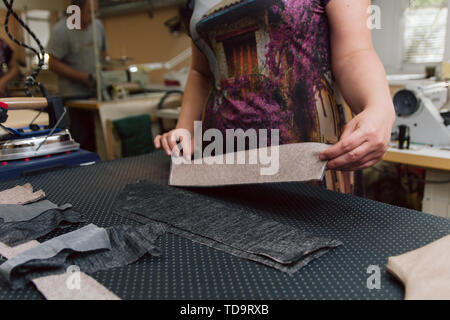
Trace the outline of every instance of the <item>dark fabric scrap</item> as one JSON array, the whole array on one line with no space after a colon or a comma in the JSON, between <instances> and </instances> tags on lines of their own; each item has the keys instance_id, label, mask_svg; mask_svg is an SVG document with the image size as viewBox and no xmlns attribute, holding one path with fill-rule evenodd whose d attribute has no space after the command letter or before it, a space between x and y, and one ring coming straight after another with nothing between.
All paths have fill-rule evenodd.
<instances>
[{"instance_id":1,"label":"dark fabric scrap","mask_svg":"<svg viewBox=\"0 0 450 320\"><path fill-rule=\"evenodd\" d=\"M161 256L160 250L154 243L166 230L162 224L152 224L136 227L122 225L105 229L90 225L70 233L50 240L9 260L0 266L0 276L10 284L13 289L22 288L31 280L45 276L64 273L69 266L78 266L81 272L90 273L124 266L135 262L147 253L153 256ZM54 252L51 254L42 254L42 252Z\"/></svg>"},{"instance_id":2,"label":"dark fabric scrap","mask_svg":"<svg viewBox=\"0 0 450 320\"><path fill-rule=\"evenodd\" d=\"M240 257L256 261L288 273L292 274L329 250L343 244L338 241L316 237L292 227L270 220L265 219L252 213L234 208L225 204L195 193L175 188L157 185L150 182L144 182L134 185L128 185L118 198L114 206L114 213L121 215L145 224L154 221L166 223L170 232Z\"/></svg>"},{"instance_id":3,"label":"dark fabric scrap","mask_svg":"<svg viewBox=\"0 0 450 320\"><path fill-rule=\"evenodd\" d=\"M71 225L80 223L84 221L82 214L70 209L62 211L58 209L51 209L28 221L12 222L4 223L0 224L0 242L1 242L9 246L18 246L31 240L35 240L48 234L58 228L64 228Z\"/></svg>"}]
</instances>

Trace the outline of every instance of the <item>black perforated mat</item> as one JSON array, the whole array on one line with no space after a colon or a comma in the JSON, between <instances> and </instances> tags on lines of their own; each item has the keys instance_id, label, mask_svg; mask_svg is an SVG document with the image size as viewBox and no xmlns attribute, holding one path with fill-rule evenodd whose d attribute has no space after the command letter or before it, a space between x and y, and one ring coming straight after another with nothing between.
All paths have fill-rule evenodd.
<instances>
[{"instance_id":1,"label":"black perforated mat","mask_svg":"<svg viewBox=\"0 0 450 320\"><path fill-rule=\"evenodd\" d=\"M317 235L340 240L344 245L328 253L292 276L268 267L230 255L170 234L163 235L158 242L164 255L159 258L146 257L127 267L96 273L92 276L123 299L217 299L226 300L249 299L403 299L403 286L387 273L385 267L388 257L412 250L450 234L450 221L429 215L351 196L337 194L312 186L295 183L290 184L248 186L202 189L196 191L237 206L242 206L259 214ZM115 198L127 184L142 180L150 180L163 184L167 183L169 168L169 160L161 151L144 156L119 160L88 167L59 171L20 180L0 183L0 191L27 182L45 191L49 200L59 204L71 203L77 211L84 213L89 222L104 227L127 223L133 225L133 221L111 213ZM13 291L0 284L0 299L42 299L40 293L31 285L23 290ZM374 265L381 268L381 289L367 289L368 267ZM60 234L56 232L38 241L43 241Z\"/></svg>"}]
</instances>

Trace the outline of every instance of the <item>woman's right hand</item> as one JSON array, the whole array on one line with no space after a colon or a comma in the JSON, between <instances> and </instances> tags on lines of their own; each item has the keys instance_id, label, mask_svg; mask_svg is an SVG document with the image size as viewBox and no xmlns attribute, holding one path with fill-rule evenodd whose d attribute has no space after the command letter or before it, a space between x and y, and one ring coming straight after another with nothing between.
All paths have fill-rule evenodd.
<instances>
[{"instance_id":1,"label":"woman's right hand","mask_svg":"<svg viewBox=\"0 0 450 320\"><path fill-rule=\"evenodd\" d=\"M183 155L186 159L190 160L193 153L194 145L194 140L193 135L188 131L190 130L178 128L170 131L164 134L156 136L154 140L154 144L157 149L163 149L168 156L179 156L182 149ZM181 150L179 149L181 145Z\"/></svg>"}]
</instances>

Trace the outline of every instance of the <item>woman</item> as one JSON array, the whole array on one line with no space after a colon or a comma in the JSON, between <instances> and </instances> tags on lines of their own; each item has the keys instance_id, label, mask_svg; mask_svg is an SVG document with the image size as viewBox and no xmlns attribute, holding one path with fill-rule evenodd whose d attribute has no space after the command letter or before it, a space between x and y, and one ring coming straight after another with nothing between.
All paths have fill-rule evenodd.
<instances>
[{"instance_id":1,"label":"woman","mask_svg":"<svg viewBox=\"0 0 450 320\"><path fill-rule=\"evenodd\" d=\"M326 182L327 189L348 193L355 193L355 180L353 172L372 166L382 158L388 147L395 115L384 69L372 46L368 10L371 0L194 0L192 4L193 11L190 31L193 42L193 59L177 129L193 131L194 121L203 119L203 129L216 128L222 131L235 128L280 129L280 143L320 142L334 145L320 155L321 160L329 160ZM175 148L178 137L176 130L155 138L155 147L164 149L169 156ZM350 107L351 111L340 101L335 84ZM189 149L191 142L181 140L183 151Z\"/></svg>"}]
</instances>

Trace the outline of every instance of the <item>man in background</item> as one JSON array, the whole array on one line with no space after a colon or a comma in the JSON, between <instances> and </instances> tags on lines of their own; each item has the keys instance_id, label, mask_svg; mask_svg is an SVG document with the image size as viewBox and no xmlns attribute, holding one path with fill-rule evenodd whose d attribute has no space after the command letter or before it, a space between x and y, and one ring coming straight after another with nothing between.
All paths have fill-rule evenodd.
<instances>
[{"instance_id":1,"label":"man in background","mask_svg":"<svg viewBox=\"0 0 450 320\"><path fill-rule=\"evenodd\" d=\"M59 85L59 95L63 97L65 101L76 99L86 99L95 96L95 72L96 70L93 28L96 28L98 50L102 58L106 57L107 43L103 26L100 20L96 19L94 25L92 21L90 1L94 1L95 13L98 8L98 0L72 0L70 4L78 6L81 10L81 30L74 29L70 30L67 26L67 22L64 18L56 24L52 31L47 50L50 57L49 62L49 68L58 75ZM70 112L72 134L85 150L95 151L95 130L94 121L92 115L85 111L71 109Z\"/></svg>"},{"instance_id":2,"label":"man in background","mask_svg":"<svg viewBox=\"0 0 450 320\"><path fill-rule=\"evenodd\" d=\"M95 73L95 61L93 31L93 27L95 27L97 32L98 48L102 56L106 56L107 45L104 28L100 20L96 19L93 26L92 21L90 4L88 0L74 0L70 3L81 8L81 30L75 29L71 30L67 27L66 18L59 21L54 27L47 47L47 51L50 56L49 64L50 70L59 75L59 94L64 97L88 97L93 96L93 90L92 86ZM98 0L94 0L95 12L98 8Z\"/></svg>"}]
</instances>

